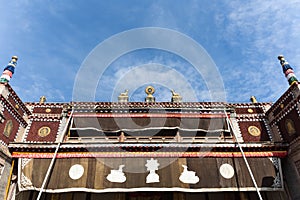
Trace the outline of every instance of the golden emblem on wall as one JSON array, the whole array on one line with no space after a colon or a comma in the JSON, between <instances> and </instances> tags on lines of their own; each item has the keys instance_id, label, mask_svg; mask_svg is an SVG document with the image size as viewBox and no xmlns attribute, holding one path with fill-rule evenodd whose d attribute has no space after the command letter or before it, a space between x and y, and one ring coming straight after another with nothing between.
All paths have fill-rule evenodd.
<instances>
[{"instance_id":1,"label":"golden emblem on wall","mask_svg":"<svg viewBox=\"0 0 300 200\"><path fill-rule=\"evenodd\" d=\"M38 131L38 135L41 137L45 137L50 134L51 130L50 127L45 126L41 127Z\"/></svg>"},{"instance_id":2,"label":"golden emblem on wall","mask_svg":"<svg viewBox=\"0 0 300 200\"><path fill-rule=\"evenodd\" d=\"M50 113L51 111L50 107L49 109L48 107L45 111L47 112L45 113Z\"/></svg>"},{"instance_id":3,"label":"golden emblem on wall","mask_svg":"<svg viewBox=\"0 0 300 200\"><path fill-rule=\"evenodd\" d=\"M292 135L296 133L296 129L295 128L294 123L291 119L287 119L285 122L285 126L286 130L290 136L291 135Z\"/></svg>"},{"instance_id":4,"label":"golden emblem on wall","mask_svg":"<svg viewBox=\"0 0 300 200\"><path fill-rule=\"evenodd\" d=\"M253 109L249 108L247 111L250 113L253 113L254 112Z\"/></svg>"},{"instance_id":5,"label":"golden emblem on wall","mask_svg":"<svg viewBox=\"0 0 300 200\"><path fill-rule=\"evenodd\" d=\"M249 134L253 136L260 136L261 132L259 128L255 126L249 126L248 129Z\"/></svg>"},{"instance_id":6,"label":"golden emblem on wall","mask_svg":"<svg viewBox=\"0 0 300 200\"><path fill-rule=\"evenodd\" d=\"M13 127L13 125L12 120L8 120L5 125L5 126L3 134L7 137L9 137L12 131Z\"/></svg>"}]
</instances>

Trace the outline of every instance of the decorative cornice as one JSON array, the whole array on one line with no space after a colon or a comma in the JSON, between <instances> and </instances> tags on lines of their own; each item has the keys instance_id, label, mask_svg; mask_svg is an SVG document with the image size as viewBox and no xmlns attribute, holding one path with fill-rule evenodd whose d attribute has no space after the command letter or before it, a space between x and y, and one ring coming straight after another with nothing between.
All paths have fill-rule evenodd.
<instances>
[{"instance_id":1,"label":"decorative cornice","mask_svg":"<svg viewBox=\"0 0 300 200\"><path fill-rule=\"evenodd\" d=\"M25 102L26 107L27 106L31 106L36 107L46 108L51 107L49 108L62 107L67 106L70 104L66 103L52 102L41 104L38 102Z\"/></svg>"},{"instance_id":2,"label":"decorative cornice","mask_svg":"<svg viewBox=\"0 0 300 200\"><path fill-rule=\"evenodd\" d=\"M263 114L237 114L236 117L238 120L243 121L243 119L246 121L252 121L250 120L258 121L258 120L260 121L264 119L265 119L265 115Z\"/></svg>"},{"instance_id":3,"label":"decorative cornice","mask_svg":"<svg viewBox=\"0 0 300 200\"><path fill-rule=\"evenodd\" d=\"M180 152L191 151L196 151L213 152L211 151L223 152L238 151L238 143L173 143L115 143L95 143L91 142L87 143L69 143L63 142L60 147L60 151L65 152L80 151L84 150L87 151L98 150L102 152L120 152L127 151L123 149L129 149L135 151L151 151L151 152L162 149L170 151L176 151ZM57 143L49 142L35 142L10 143L9 147L11 150L27 152L53 152L57 146ZM264 142L258 142L256 143L241 143L240 145L244 150L245 152L250 151L258 152L263 151L270 151L287 150L288 146L280 143Z\"/></svg>"},{"instance_id":4,"label":"decorative cornice","mask_svg":"<svg viewBox=\"0 0 300 200\"><path fill-rule=\"evenodd\" d=\"M127 109L128 108L164 108L162 109L171 108L225 108L227 104L223 102L147 102L128 102L124 103L120 102L71 102L71 106L75 109L103 109L107 108L108 109L123 108Z\"/></svg>"},{"instance_id":5,"label":"decorative cornice","mask_svg":"<svg viewBox=\"0 0 300 200\"><path fill-rule=\"evenodd\" d=\"M293 95L292 91L297 88L299 91L299 85L297 84L292 84L284 94L276 101L273 105L266 113L266 115L268 115L275 110L279 108L282 103L291 95ZM298 99L299 99L299 97L295 97Z\"/></svg>"},{"instance_id":6,"label":"decorative cornice","mask_svg":"<svg viewBox=\"0 0 300 200\"><path fill-rule=\"evenodd\" d=\"M269 106L273 104L270 102L260 102L258 103L229 103L226 105L232 106L238 108L255 108L259 107L260 108L264 108L265 106Z\"/></svg>"},{"instance_id":7,"label":"decorative cornice","mask_svg":"<svg viewBox=\"0 0 300 200\"><path fill-rule=\"evenodd\" d=\"M161 113L163 114L157 113L85 113L87 114L79 113L75 113L71 115L74 117L80 118L91 117L112 118L124 117L127 118L129 117L134 118L146 118L150 117L163 118L222 118L226 117L226 115L221 113L217 114L207 114L209 113L203 114L197 114L189 113L191 114L181 113Z\"/></svg>"},{"instance_id":8,"label":"decorative cornice","mask_svg":"<svg viewBox=\"0 0 300 200\"><path fill-rule=\"evenodd\" d=\"M10 103L11 102L6 101L8 100L6 99L0 94L0 98L3 104L4 109L6 109L20 124L24 127L26 127L28 125L26 121L24 120L23 116L20 115L16 110Z\"/></svg>"},{"instance_id":9,"label":"decorative cornice","mask_svg":"<svg viewBox=\"0 0 300 200\"><path fill-rule=\"evenodd\" d=\"M277 114L270 123L271 125L275 124L279 121L281 120L295 108L297 112L299 117L300 117L300 113L298 108L297 107L299 103L300 105L300 95L298 98L290 103L285 107L282 110L282 111Z\"/></svg>"},{"instance_id":10,"label":"decorative cornice","mask_svg":"<svg viewBox=\"0 0 300 200\"><path fill-rule=\"evenodd\" d=\"M28 117L30 119L61 119L62 115L60 114L46 114L43 113L39 114L33 114Z\"/></svg>"},{"instance_id":11,"label":"decorative cornice","mask_svg":"<svg viewBox=\"0 0 300 200\"><path fill-rule=\"evenodd\" d=\"M8 88L8 92L9 91L11 96L14 100L16 102L21 106L21 108L25 114L26 113L28 115L32 114L31 113L22 101L18 96L16 93L8 83L6 86Z\"/></svg>"},{"instance_id":12,"label":"decorative cornice","mask_svg":"<svg viewBox=\"0 0 300 200\"><path fill-rule=\"evenodd\" d=\"M243 157L242 152L71 152L64 153L62 152L57 154L56 158L96 158L121 158L144 157L171 157L175 158L179 157L183 158L196 157L207 157L234 158L238 158ZM281 158L286 157L287 153L286 151L265 151L261 152L244 152L245 156L249 158L252 157L279 157ZM13 158L52 158L55 153L40 153L18 152L13 152L12 155Z\"/></svg>"}]
</instances>

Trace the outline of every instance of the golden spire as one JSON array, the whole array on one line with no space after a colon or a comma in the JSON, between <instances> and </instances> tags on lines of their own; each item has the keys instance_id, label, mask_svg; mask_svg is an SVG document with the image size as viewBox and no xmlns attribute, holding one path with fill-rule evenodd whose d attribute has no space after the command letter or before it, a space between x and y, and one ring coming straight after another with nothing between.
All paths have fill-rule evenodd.
<instances>
[{"instance_id":1,"label":"golden spire","mask_svg":"<svg viewBox=\"0 0 300 200\"><path fill-rule=\"evenodd\" d=\"M251 96L250 99L252 103L257 103L257 100L255 96Z\"/></svg>"},{"instance_id":2,"label":"golden spire","mask_svg":"<svg viewBox=\"0 0 300 200\"><path fill-rule=\"evenodd\" d=\"M45 96L41 96L40 99L39 104L44 104L46 101L46 97Z\"/></svg>"}]
</instances>

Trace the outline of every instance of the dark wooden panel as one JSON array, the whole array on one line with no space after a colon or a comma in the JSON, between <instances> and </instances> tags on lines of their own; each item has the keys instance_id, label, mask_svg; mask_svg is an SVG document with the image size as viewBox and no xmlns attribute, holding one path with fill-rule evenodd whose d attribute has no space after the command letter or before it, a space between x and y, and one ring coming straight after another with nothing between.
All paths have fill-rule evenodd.
<instances>
[{"instance_id":1,"label":"dark wooden panel","mask_svg":"<svg viewBox=\"0 0 300 200\"><path fill-rule=\"evenodd\" d=\"M146 178L149 173L145 165L150 158L103 158L99 159L93 158L71 158L67 159L57 159L54 166L47 188L52 189L82 188L95 189L99 190L107 188L171 188L175 187L185 189L208 189L245 188L254 187L247 168L243 159L239 158L181 158L177 159L169 158L157 158L159 164L159 168L156 172L159 176L160 182L154 183L146 183ZM269 158L247 158L249 164L259 187L266 187L273 188L272 185L277 172L272 162ZM34 159L27 164L23 170L25 176L32 180L33 185L38 188L41 186L51 159ZM195 184L182 183L179 178L183 170L182 165L188 165L188 171L193 171L199 178L199 182ZM126 177L126 181L122 183L111 182L106 178L111 172L111 170L118 170L120 165L125 165L123 172ZM84 169L83 175L78 179L73 180L69 175L70 168L76 164L80 164ZM234 172L233 177L223 177L220 172L220 167L224 164L228 164L233 168Z\"/></svg>"}]
</instances>

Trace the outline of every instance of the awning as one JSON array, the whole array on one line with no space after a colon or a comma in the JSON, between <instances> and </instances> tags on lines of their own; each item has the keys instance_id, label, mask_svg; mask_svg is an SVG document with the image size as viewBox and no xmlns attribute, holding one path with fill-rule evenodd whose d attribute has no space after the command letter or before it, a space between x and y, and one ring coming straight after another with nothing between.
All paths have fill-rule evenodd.
<instances>
[{"instance_id":1,"label":"awning","mask_svg":"<svg viewBox=\"0 0 300 200\"><path fill-rule=\"evenodd\" d=\"M48 184L45 191L55 193L64 192L79 191L100 193L107 192L157 191L205 192L220 191L256 191L243 158L237 158L154 158L147 157L143 158L64 158L56 159ZM247 158L258 186L263 191L283 190L280 159L273 157L265 158ZM39 190L49 166L51 159L25 158L20 158L18 173L20 191L29 190Z\"/></svg>"},{"instance_id":2,"label":"awning","mask_svg":"<svg viewBox=\"0 0 300 200\"><path fill-rule=\"evenodd\" d=\"M174 130L191 131L216 132L229 131L227 125L226 118L219 115L215 116L211 115L200 118L198 118L193 115L187 118L175 117L161 117L153 115L144 117L144 115L139 116L133 115L128 116L130 117L121 117L117 115L112 118L110 114L108 117L74 117L73 124L71 128L72 131L86 131L111 132L117 132L121 131L128 132L135 132L155 130Z\"/></svg>"}]
</instances>

